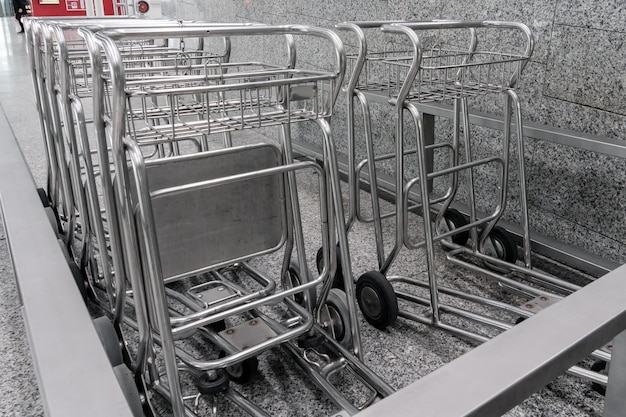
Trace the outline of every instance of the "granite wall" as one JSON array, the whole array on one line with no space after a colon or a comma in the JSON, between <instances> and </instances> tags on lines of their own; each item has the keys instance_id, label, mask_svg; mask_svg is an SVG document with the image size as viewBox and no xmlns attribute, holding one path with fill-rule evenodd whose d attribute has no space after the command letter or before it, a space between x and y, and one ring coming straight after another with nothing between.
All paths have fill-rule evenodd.
<instances>
[{"instance_id":1,"label":"granite wall","mask_svg":"<svg viewBox=\"0 0 626 417\"><path fill-rule=\"evenodd\" d=\"M349 20L420 19L482 19L523 21L533 30L536 44L532 62L526 69L519 90L526 120L626 141L626 102L624 94L626 79L626 4L621 0L537 0L515 1L493 0L353 0L312 2L308 0L163 0L163 11L166 16L184 19L205 19L213 21L257 21L276 24L299 23L330 27L339 22ZM619 263L626 262L626 191L626 163L620 159L529 139L525 150L532 229ZM386 116L383 109L373 117L378 122L377 141L384 148L392 148L392 126L385 126ZM341 104L332 120L340 151L346 147L343 108ZM511 206L515 212L517 189L513 177Z\"/></svg>"}]
</instances>

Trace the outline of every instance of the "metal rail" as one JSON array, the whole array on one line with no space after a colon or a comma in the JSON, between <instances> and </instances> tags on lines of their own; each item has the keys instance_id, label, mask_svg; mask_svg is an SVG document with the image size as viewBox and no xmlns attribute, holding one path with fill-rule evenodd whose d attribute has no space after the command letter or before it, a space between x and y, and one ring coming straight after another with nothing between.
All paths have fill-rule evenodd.
<instances>
[{"instance_id":1,"label":"metal rail","mask_svg":"<svg viewBox=\"0 0 626 417\"><path fill-rule=\"evenodd\" d=\"M598 153L619 158L626 158L626 141L623 141L526 121L522 129L525 136L543 141ZM531 242L531 247L533 251L570 266L585 271L594 276L600 276L618 267L619 264L586 251L537 233L533 232ZM452 107L442 104L418 104L417 107L423 112L429 127L426 133L429 137L434 138L435 116L450 118L454 117ZM503 123L500 117L486 113L471 111L469 120L472 125L499 130L503 129ZM299 143L293 147L299 152L305 155L321 159L321 150L306 144ZM390 190L394 189L395 179L384 173L377 173L379 189ZM519 238L522 229L518 225L501 220L500 225ZM388 98L387 94L376 94L368 93L367 97L371 102L387 103ZM342 160L339 165L341 172L345 174L348 169L347 161ZM363 181L368 182L367 173L363 171ZM467 213L466 208L454 206L461 211ZM415 201L419 201L419 196L411 195ZM385 199L393 194L384 194Z\"/></svg>"},{"instance_id":2,"label":"metal rail","mask_svg":"<svg viewBox=\"0 0 626 417\"><path fill-rule=\"evenodd\" d=\"M0 202L26 328L45 414L50 417L84 416L97 417L132 417L133 415L94 328L91 319L36 192L34 181L4 113L0 112L0 148Z\"/></svg>"},{"instance_id":3,"label":"metal rail","mask_svg":"<svg viewBox=\"0 0 626 417\"><path fill-rule=\"evenodd\" d=\"M523 131L525 136L540 140L575 148L599 153L620 158L626 158L626 142L622 140L613 139L566 129L562 129L527 121L524 121ZM503 123L500 117L496 117L487 113L477 112L470 112L470 123L474 125L501 130L503 127ZM453 117L453 111L451 107L442 105L424 104L419 106L424 113L451 118Z\"/></svg>"},{"instance_id":4,"label":"metal rail","mask_svg":"<svg viewBox=\"0 0 626 417\"><path fill-rule=\"evenodd\" d=\"M623 395L626 388L626 370L624 354L626 350L626 307L623 296L626 292L626 264L504 333L361 412L357 417L370 417L392 415L396 417L415 416L418 409L421 416L453 417L468 416L494 416L501 415L544 386L595 349L618 335L614 340L613 357L620 360L611 362L604 417L622 416L626 407L626 400ZM511 358L510 352L515 352L515 360ZM451 402L451 392L455 396Z\"/></svg>"}]
</instances>

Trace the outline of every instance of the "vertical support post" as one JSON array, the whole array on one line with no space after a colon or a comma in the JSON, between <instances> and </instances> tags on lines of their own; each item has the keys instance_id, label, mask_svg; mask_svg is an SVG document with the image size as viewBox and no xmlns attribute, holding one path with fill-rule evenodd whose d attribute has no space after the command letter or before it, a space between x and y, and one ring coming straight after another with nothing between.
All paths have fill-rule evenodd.
<instances>
[{"instance_id":1,"label":"vertical support post","mask_svg":"<svg viewBox=\"0 0 626 417\"><path fill-rule=\"evenodd\" d=\"M614 338L610 364L604 411L603 417L618 417L623 416L626 409L626 398L623 393L626 393L626 331L624 331Z\"/></svg>"},{"instance_id":2,"label":"vertical support post","mask_svg":"<svg viewBox=\"0 0 626 417\"><path fill-rule=\"evenodd\" d=\"M435 140L435 116L431 114L423 113L423 120L422 124L423 128L423 140L425 147L434 144ZM434 151L431 149L427 149L425 152L425 159L424 161L427 173L433 172L434 162ZM428 180L427 185L429 193L433 192L433 180Z\"/></svg>"},{"instance_id":3,"label":"vertical support post","mask_svg":"<svg viewBox=\"0 0 626 417\"><path fill-rule=\"evenodd\" d=\"M92 17L96 15L95 14L93 0L86 0L85 3L86 16L88 17Z\"/></svg>"},{"instance_id":4,"label":"vertical support post","mask_svg":"<svg viewBox=\"0 0 626 417\"><path fill-rule=\"evenodd\" d=\"M104 12L103 0L94 0L95 10L95 15L98 16L103 16L105 15Z\"/></svg>"}]
</instances>

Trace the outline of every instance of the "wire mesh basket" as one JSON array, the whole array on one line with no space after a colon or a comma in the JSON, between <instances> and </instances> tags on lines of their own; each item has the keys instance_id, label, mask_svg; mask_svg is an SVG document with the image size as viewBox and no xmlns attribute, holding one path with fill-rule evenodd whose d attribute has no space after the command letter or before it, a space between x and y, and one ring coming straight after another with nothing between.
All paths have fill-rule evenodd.
<instances>
[{"instance_id":1,"label":"wire mesh basket","mask_svg":"<svg viewBox=\"0 0 626 417\"><path fill-rule=\"evenodd\" d=\"M412 84L407 99L423 102L432 102L501 92L511 87L511 80L518 79L528 56L487 51L472 52L443 48L432 48L422 55L419 65L419 72ZM396 58L385 58L382 62L386 67L388 83L387 87L391 97L399 94L399 86L408 78L413 58L409 57L398 57Z\"/></svg>"}]
</instances>

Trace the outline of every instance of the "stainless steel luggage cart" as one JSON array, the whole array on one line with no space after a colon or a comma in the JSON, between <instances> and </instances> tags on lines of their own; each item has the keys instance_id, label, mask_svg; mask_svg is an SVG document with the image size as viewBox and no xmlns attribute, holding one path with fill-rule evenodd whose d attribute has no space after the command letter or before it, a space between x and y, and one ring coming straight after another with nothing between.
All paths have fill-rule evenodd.
<instances>
[{"instance_id":1,"label":"stainless steel luggage cart","mask_svg":"<svg viewBox=\"0 0 626 417\"><path fill-rule=\"evenodd\" d=\"M363 407L392 390L359 361L360 343L353 293L344 298L327 280L334 267L330 253L337 237L343 245L342 264L349 277L349 261L334 145L328 122L342 80L345 64L341 41L332 31L304 26L213 27L201 28L103 30L96 34L92 52L94 77L94 111L97 135L110 146L115 175L113 186L118 217L120 238L123 250L124 268L131 283L140 342L137 351L137 375L171 402L175 416L183 416L196 406L185 404L186 397L196 403L201 396L222 392L252 415L266 415L226 388L223 369L235 365L245 370L247 361L275 346L284 346L309 375L345 411L352 415L359 410L334 389L329 379L338 371L348 371L370 391ZM267 40L279 37L287 47L287 65L253 61L205 63L200 74L157 76L145 79L128 77L118 42L144 38L177 38L187 36L225 36ZM266 127L279 126L281 135L279 148L261 144L148 160L139 145L147 140L166 142L203 137L210 134ZM319 183L322 254L328 265L316 278L309 277L295 172L306 168L318 171ZM311 162L294 162L290 125L311 120L320 127L325 158L324 169ZM324 71L297 67L293 38L313 37L330 45L332 70ZM198 333L224 353L224 357L195 358L181 347ZM259 256L284 250L277 278L266 278L251 265ZM200 393L188 397L182 383L190 375ZM234 327L218 330L224 319L238 323ZM194 278L202 281L196 285L185 285ZM260 284L262 289L251 289L248 283ZM164 365L164 373L156 367L157 362Z\"/></svg>"},{"instance_id":2,"label":"stainless steel luggage cart","mask_svg":"<svg viewBox=\"0 0 626 417\"><path fill-rule=\"evenodd\" d=\"M376 327L385 328L398 316L450 331L468 339L482 342L576 290L579 285L538 270L531 265L530 238L525 190L524 155L521 109L515 86L532 53L533 41L531 31L524 24L495 21L466 22L452 21L409 22L378 21L374 22L345 22L336 27L352 34L357 41L358 53L348 56L348 66L352 74L346 88L348 109L350 213L348 227L356 220L373 221L379 269L361 274L356 285L357 300L366 319ZM438 279L435 246L440 241L448 260L488 278L500 288L513 295L505 302L441 284ZM474 143L469 122L469 102L490 99L501 96L505 103L497 108L506 125L496 152L487 153ZM370 112L372 103L391 105L395 120L395 150L385 155L375 153ZM516 265L518 248L505 230L496 226L509 205L510 172L515 172L519 183L519 221L525 233L522 240L523 265ZM429 141L422 106L431 103L452 105L454 115L448 140ZM392 274L390 269L402 248L425 250L428 280ZM394 183L389 189L380 189L375 165L383 161L392 162ZM372 215L369 219L362 214L358 195L365 168L371 197ZM363 160L357 160L355 112L361 110L365 147ZM389 217L395 218L394 246L385 254L382 220ZM495 197L487 204L479 198L476 177L488 178ZM395 198L395 209L382 214L379 195L383 191ZM411 232L410 215L415 211L422 217L423 232ZM517 141L517 161L513 162L512 137ZM585 370L573 369L574 373L589 375ZM598 350L595 355L606 358L607 353ZM465 216L454 207L464 207Z\"/></svg>"},{"instance_id":3,"label":"stainless steel luggage cart","mask_svg":"<svg viewBox=\"0 0 626 417\"><path fill-rule=\"evenodd\" d=\"M100 164L95 153L95 140L91 132L92 80L90 59L85 39L78 34L79 28L92 34L104 28L131 26L155 27L180 26L191 22L124 19L103 19L73 19L69 20L39 19L29 22L28 35L36 91L48 92L40 97L42 126L49 126L47 145L50 172L56 173L48 184L58 184L48 191L57 223L70 265L82 290L108 312L117 316L123 299L117 294L126 290L122 272L115 277L114 257L109 254L108 229L110 224L115 224L114 211L112 220L103 215L103 189L107 189L100 182ZM126 45L123 54L125 64L139 74L140 67L144 68L142 74L188 73L202 61L228 61L229 41L225 39L210 52L201 39L182 40L176 45L157 45L147 40ZM162 155L166 151L163 145L152 145L153 153ZM89 291L85 288L84 278L87 282Z\"/></svg>"},{"instance_id":4,"label":"stainless steel luggage cart","mask_svg":"<svg viewBox=\"0 0 626 417\"><path fill-rule=\"evenodd\" d=\"M55 39L56 34L50 27L60 24L59 18L28 18L26 26L28 47L37 106L44 140L48 172L46 189L39 190L43 203L51 207L56 213L60 231L64 230L65 226L61 221L74 222L71 212L73 204L69 169L58 140L63 134L63 130L66 125L62 119L65 115L59 105L63 101L58 98L56 91L66 87L63 83L66 79L54 63L58 62L58 58L62 55L67 59L68 51L73 45L73 41L64 37L59 40ZM101 19L69 19L75 27L82 22L112 24L116 22L129 22L127 18ZM66 239L70 239L72 234L67 234Z\"/></svg>"}]
</instances>

